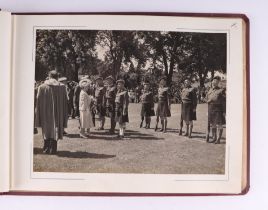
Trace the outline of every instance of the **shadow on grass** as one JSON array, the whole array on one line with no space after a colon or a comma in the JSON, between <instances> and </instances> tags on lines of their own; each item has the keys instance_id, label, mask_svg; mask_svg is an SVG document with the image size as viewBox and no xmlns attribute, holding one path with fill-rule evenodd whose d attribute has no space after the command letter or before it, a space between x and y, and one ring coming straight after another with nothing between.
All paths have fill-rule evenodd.
<instances>
[{"instance_id":1,"label":"shadow on grass","mask_svg":"<svg viewBox=\"0 0 268 210\"><path fill-rule=\"evenodd\" d=\"M56 156L60 157L75 158L84 158L101 159L107 159L116 157L116 155L100 154L95 153L91 153L80 151L73 152L71 151L58 151L56 155ZM43 152L42 148L34 148L34 154L43 154Z\"/></svg>"},{"instance_id":2,"label":"shadow on grass","mask_svg":"<svg viewBox=\"0 0 268 210\"><path fill-rule=\"evenodd\" d=\"M167 134L168 132L173 133L179 133L179 128L177 129L167 129ZM193 131L192 134L199 134L206 135L206 133L205 132L201 132ZM185 133L185 129L183 129L182 131L183 135Z\"/></svg>"},{"instance_id":3,"label":"shadow on grass","mask_svg":"<svg viewBox=\"0 0 268 210\"><path fill-rule=\"evenodd\" d=\"M127 139L140 140L165 140L164 138L160 138L155 136L151 134L148 134L132 130L126 130L126 132L125 136Z\"/></svg>"},{"instance_id":4,"label":"shadow on grass","mask_svg":"<svg viewBox=\"0 0 268 210\"><path fill-rule=\"evenodd\" d=\"M78 133L74 134L70 134L66 135L66 137L71 138L80 138L80 134Z\"/></svg>"},{"instance_id":5,"label":"shadow on grass","mask_svg":"<svg viewBox=\"0 0 268 210\"><path fill-rule=\"evenodd\" d=\"M125 133L125 137L127 137L123 140L164 140L164 138L160 138L155 136L151 134L148 134L133 130L126 130ZM95 140L114 141L122 141L122 139L118 138L118 131L115 131L115 134L108 135L108 132L93 132L95 131L91 132L89 138L86 140ZM70 134L66 137L73 138L80 138L79 134Z\"/></svg>"}]
</instances>

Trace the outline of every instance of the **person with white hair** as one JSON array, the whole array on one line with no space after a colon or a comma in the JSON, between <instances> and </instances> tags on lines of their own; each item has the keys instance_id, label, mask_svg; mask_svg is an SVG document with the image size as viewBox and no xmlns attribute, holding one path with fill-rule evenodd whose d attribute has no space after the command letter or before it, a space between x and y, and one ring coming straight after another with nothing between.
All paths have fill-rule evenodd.
<instances>
[{"instance_id":1,"label":"person with white hair","mask_svg":"<svg viewBox=\"0 0 268 210\"><path fill-rule=\"evenodd\" d=\"M82 79L79 83L81 90L79 98L79 102L80 120L80 137L83 138L88 138L90 133L90 128L94 127L92 112L92 110L94 103L94 97L88 94L91 85L91 81L88 79Z\"/></svg>"}]
</instances>

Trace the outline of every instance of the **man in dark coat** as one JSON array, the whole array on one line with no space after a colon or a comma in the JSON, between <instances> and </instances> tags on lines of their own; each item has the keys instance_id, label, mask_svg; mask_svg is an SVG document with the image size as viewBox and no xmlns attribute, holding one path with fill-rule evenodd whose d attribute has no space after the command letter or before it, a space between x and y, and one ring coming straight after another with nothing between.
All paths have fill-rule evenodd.
<instances>
[{"instance_id":1,"label":"man in dark coat","mask_svg":"<svg viewBox=\"0 0 268 210\"><path fill-rule=\"evenodd\" d=\"M196 91L191 85L191 83L189 79L186 79L184 83L184 87L181 93L181 98L182 102L181 107L181 118L185 123L186 125L186 129L185 136L191 137L193 126L193 120L196 120L196 112L197 100ZM183 123L180 124L181 127L180 128L179 135L182 135L182 129Z\"/></svg>"},{"instance_id":2,"label":"man in dark coat","mask_svg":"<svg viewBox=\"0 0 268 210\"><path fill-rule=\"evenodd\" d=\"M42 133L44 141L43 151L44 153L55 154L57 151L57 140L63 138L63 134L64 130L67 126L68 116L68 110L67 95L65 86L61 84L57 81L58 77L58 73L55 71L49 71L49 79L44 82L38 89L36 104L36 126L42 128Z\"/></svg>"},{"instance_id":3,"label":"man in dark coat","mask_svg":"<svg viewBox=\"0 0 268 210\"><path fill-rule=\"evenodd\" d=\"M215 76L212 81L212 86L208 92L207 94L208 112L208 125L207 136L206 138L207 142L212 143L219 144L222 134L223 130L223 126L225 123L226 103L226 92L224 88L219 88L220 77L216 76ZM212 131L213 141L209 142L209 140L210 126Z\"/></svg>"},{"instance_id":4,"label":"man in dark coat","mask_svg":"<svg viewBox=\"0 0 268 210\"><path fill-rule=\"evenodd\" d=\"M73 100L73 104L75 115L74 113L75 118L79 119L80 114L79 109L79 98L81 90L80 86L79 85L78 83L74 88Z\"/></svg>"}]
</instances>

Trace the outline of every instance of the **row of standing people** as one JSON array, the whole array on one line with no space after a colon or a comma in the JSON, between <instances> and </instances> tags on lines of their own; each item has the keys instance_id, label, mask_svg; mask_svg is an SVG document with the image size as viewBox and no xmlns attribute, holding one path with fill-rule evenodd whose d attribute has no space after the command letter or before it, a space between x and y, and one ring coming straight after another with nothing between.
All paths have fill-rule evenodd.
<instances>
[{"instance_id":1,"label":"row of standing people","mask_svg":"<svg viewBox=\"0 0 268 210\"><path fill-rule=\"evenodd\" d=\"M128 106L129 100L127 91L124 86L124 80L116 80L116 86L114 86L115 80L111 76L104 79L109 86L105 89L103 86L103 81L101 77L96 77L96 86L93 90L93 92L88 90L86 92L95 96L95 101L97 118L99 121L99 125L98 130L104 130L105 116L111 118L111 126L110 133L113 133L117 121L119 125L119 133L118 137L123 138L125 130L126 124L128 121ZM165 133L167 130L168 117L171 117L170 104L171 106L170 93L169 89L167 86L167 78L164 76L160 78L158 92L158 100L156 112L154 110L154 103L153 94L150 90L150 83L148 82L143 83L143 88L140 99L142 104L141 109L141 120L140 127L142 127L145 120L145 128L150 128L151 121L151 117L156 115L156 120L155 131L158 131L159 120L161 123L161 131ZM208 106L208 114L207 137L206 135L207 142L211 142L220 143L223 129L223 124L225 124L225 106L226 100L225 89L219 87L220 77L216 77L213 78L211 87L207 94L206 99ZM193 129L193 121L196 120L196 110L198 99L196 93L196 89L192 87L190 80L186 79L184 82L184 87L181 92L181 97L182 101L181 108L181 120L180 124L179 135L182 135L183 122L185 122L186 129L185 136L191 137ZM89 90L92 85L90 80L83 80L85 84L89 83ZM213 140L209 141L210 128L212 131L212 136ZM83 129L80 136L84 136L84 131Z\"/></svg>"},{"instance_id":2,"label":"row of standing people","mask_svg":"<svg viewBox=\"0 0 268 210\"><path fill-rule=\"evenodd\" d=\"M124 137L124 134L126 126L126 122L129 122L128 115L128 108L129 100L128 93L124 85L124 80L117 80L115 85L115 80L110 76L105 79L107 84L105 89L103 85L103 80L100 76L95 79L96 86L94 88L92 81L86 78L82 79L79 83L81 90L79 98L80 124L81 129L80 136L83 138L87 138L90 133L90 128L94 127L94 118L98 123L97 130L104 130L105 118L106 117L110 118L110 126L109 133L114 135L116 124L117 122L119 126L119 132L118 137Z\"/></svg>"},{"instance_id":3,"label":"row of standing people","mask_svg":"<svg viewBox=\"0 0 268 210\"><path fill-rule=\"evenodd\" d=\"M221 78L217 76L212 79L211 87L208 91L206 97L206 101L208 104L208 121L206 135L206 141L210 143L214 143L219 144L223 131L223 126L225 123L226 101L226 94L225 89L219 86ZM186 79L184 82L184 87L181 92L181 117L180 122L179 135L182 135L183 123L186 127L184 136L192 137L193 127L193 121L197 120L196 114L196 110L198 102L198 98L196 93L196 89L192 86L190 80ZM159 118L161 123L161 127L160 131L165 132L167 129L168 117L171 117L170 106L171 105L170 100L169 88L167 86L167 81L165 76L160 78L158 92L158 102L156 112L156 120L155 130L156 132L158 129ZM151 117L154 116L154 108L153 97L152 92L149 91L149 83L144 83L144 90L141 97L142 108L141 111L141 121L140 126L142 128L144 119L146 124L145 128L150 128ZM212 141L210 141L210 130L212 130Z\"/></svg>"},{"instance_id":4,"label":"row of standing people","mask_svg":"<svg viewBox=\"0 0 268 210\"><path fill-rule=\"evenodd\" d=\"M109 131L113 135L117 122L119 125L119 132L118 137L123 138L125 133L126 123L129 121L128 116L128 106L129 100L127 91L124 86L124 80L115 80L110 76L105 79L107 83L107 88L103 88L103 82L101 77L95 78L96 86L94 87L92 81L86 78L82 79L76 89L75 94L79 91L78 103L74 98L74 107L79 109L80 117L80 136L87 139L91 128L94 127L94 118L99 122L98 130L102 130L105 122L105 117L110 117L111 127ZM41 127L44 140L44 152L49 153L55 153L57 149L57 140L62 138L64 130L67 126L68 114L66 87L57 81L57 73L54 71L50 71L49 78L38 90L36 108L36 126ZM150 83L144 83L144 89L140 98L142 104L141 111L141 120L140 127L142 127L145 119L145 128L150 128L151 117L156 115L157 119L155 129L157 132L158 128L159 118L161 123L161 127L160 131L166 132L167 128L167 118L171 116L170 107L170 102L169 89L166 82L166 77L160 78L158 93L158 103L155 115L154 109L153 95L150 89ZM219 143L222 133L222 125L224 124L225 102L225 95L224 90L218 86L220 78L215 77L212 82L212 89L207 93L208 111L208 123L207 140L209 143L209 132L211 127L212 131L213 141L211 142ZM181 122L184 121L186 125L186 130L185 135L190 137L193 129L193 120L196 120L196 96L194 88L192 88L189 80L186 80L184 88L181 93L182 101L182 107ZM181 123L179 133L181 136L183 124Z\"/></svg>"}]
</instances>

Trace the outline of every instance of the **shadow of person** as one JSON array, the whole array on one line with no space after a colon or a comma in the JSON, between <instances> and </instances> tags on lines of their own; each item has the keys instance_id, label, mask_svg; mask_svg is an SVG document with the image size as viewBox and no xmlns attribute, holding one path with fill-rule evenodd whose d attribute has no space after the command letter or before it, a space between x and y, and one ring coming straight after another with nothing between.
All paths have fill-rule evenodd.
<instances>
[{"instance_id":1,"label":"shadow of person","mask_svg":"<svg viewBox=\"0 0 268 210\"><path fill-rule=\"evenodd\" d=\"M60 157L78 158L83 158L100 159L107 159L116 157L116 155L100 154L95 153L91 153L80 151L74 151L76 152L70 151L58 151L56 155Z\"/></svg>"},{"instance_id":2,"label":"shadow of person","mask_svg":"<svg viewBox=\"0 0 268 210\"><path fill-rule=\"evenodd\" d=\"M98 159L107 159L116 157L116 155L102 154L92 153L81 151L63 151L59 150L55 155L59 157L75 158L79 158L81 159L85 158ZM33 148L35 149L33 151L34 155L39 154L43 154L43 152L42 148ZM46 155L45 153L44 155Z\"/></svg>"},{"instance_id":3,"label":"shadow of person","mask_svg":"<svg viewBox=\"0 0 268 210\"><path fill-rule=\"evenodd\" d=\"M126 130L125 136L126 138L132 140L130 139L137 140L166 140L163 138L157 137L151 134L148 134L136 131L130 130Z\"/></svg>"},{"instance_id":4,"label":"shadow of person","mask_svg":"<svg viewBox=\"0 0 268 210\"><path fill-rule=\"evenodd\" d=\"M71 138L80 138L80 134L78 133L74 134L67 134L66 137Z\"/></svg>"}]
</instances>

